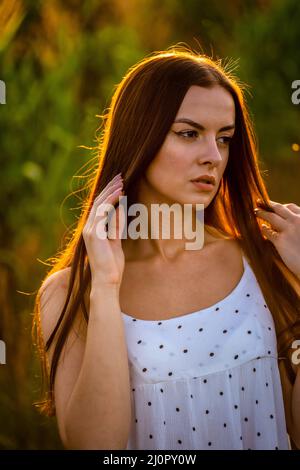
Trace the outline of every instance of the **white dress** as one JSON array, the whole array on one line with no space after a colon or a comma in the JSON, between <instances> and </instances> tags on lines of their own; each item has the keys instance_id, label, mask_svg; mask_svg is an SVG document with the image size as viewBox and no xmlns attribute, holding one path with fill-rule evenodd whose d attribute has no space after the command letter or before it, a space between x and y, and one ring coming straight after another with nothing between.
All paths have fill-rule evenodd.
<instances>
[{"instance_id":1,"label":"white dress","mask_svg":"<svg viewBox=\"0 0 300 470\"><path fill-rule=\"evenodd\" d=\"M286 425L282 390L278 366L277 343L273 319L265 301L249 262L243 253L244 272L238 284L228 296L211 307L165 320L158 321L136 319L122 312L126 336L131 386L132 421L130 434L126 449L165 450L191 450L216 449L220 450L265 449L270 450L291 448Z\"/></svg>"}]
</instances>

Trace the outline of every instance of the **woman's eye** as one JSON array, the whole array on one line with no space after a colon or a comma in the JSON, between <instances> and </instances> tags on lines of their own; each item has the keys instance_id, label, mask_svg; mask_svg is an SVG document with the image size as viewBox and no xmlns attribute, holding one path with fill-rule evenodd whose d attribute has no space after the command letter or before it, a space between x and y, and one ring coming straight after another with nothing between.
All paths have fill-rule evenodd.
<instances>
[{"instance_id":1,"label":"woman's eye","mask_svg":"<svg viewBox=\"0 0 300 470\"><path fill-rule=\"evenodd\" d=\"M196 137L198 134L198 132L193 130L187 130L189 131L185 131L175 132L176 134L184 138L189 138L187 139L194 137Z\"/></svg>"},{"instance_id":2,"label":"woman's eye","mask_svg":"<svg viewBox=\"0 0 300 470\"><path fill-rule=\"evenodd\" d=\"M180 137L184 137L182 138L190 140L198 136L198 132L194 130L188 130L184 131L181 131L177 132L173 131ZM224 136L217 139L220 140L221 138L221 144L227 146L229 145L231 140L232 140L232 137L228 136Z\"/></svg>"},{"instance_id":3,"label":"woman's eye","mask_svg":"<svg viewBox=\"0 0 300 470\"><path fill-rule=\"evenodd\" d=\"M224 140L222 141L224 142L220 142L225 145L229 145L231 140L232 140L232 137L224 136L219 138Z\"/></svg>"}]
</instances>

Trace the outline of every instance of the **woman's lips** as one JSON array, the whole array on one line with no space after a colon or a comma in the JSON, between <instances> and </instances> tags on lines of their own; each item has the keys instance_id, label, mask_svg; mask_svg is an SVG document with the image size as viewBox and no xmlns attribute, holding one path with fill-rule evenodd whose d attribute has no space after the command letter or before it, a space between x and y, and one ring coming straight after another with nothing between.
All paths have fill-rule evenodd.
<instances>
[{"instance_id":1,"label":"woman's lips","mask_svg":"<svg viewBox=\"0 0 300 470\"><path fill-rule=\"evenodd\" d=\"M213 190L214 189L214 185L210 183L206 183L202 181L191 181L196 188L201 191L208 192Z\"/></svg>"}]
</instances>

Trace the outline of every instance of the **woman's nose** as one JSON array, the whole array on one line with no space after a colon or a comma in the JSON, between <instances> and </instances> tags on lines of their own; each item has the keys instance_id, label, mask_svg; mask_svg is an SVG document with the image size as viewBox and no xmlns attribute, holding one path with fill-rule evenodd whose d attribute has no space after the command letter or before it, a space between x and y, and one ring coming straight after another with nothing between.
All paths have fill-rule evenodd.
<instances>
[{"instance_id":1,"label":"woman's nose","mask_svg":"<svg viewBox=\"0 0 300 470\"><path fill-rule=\"evenodd\" d=\"M222 157L216 141L215 138L207 138L204 143L203 141L202 143L200 152L199 150L198 160L202 162L204 161L210 161L216 163L222 160Z\"/></svg>"}]
</instances>

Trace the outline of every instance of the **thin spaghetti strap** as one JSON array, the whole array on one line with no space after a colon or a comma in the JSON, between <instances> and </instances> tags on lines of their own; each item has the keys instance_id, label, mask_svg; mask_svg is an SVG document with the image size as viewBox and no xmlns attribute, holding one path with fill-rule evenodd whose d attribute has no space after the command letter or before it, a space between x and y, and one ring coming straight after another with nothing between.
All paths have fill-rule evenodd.
<instances>
[{"instance_id":1,"label":"thin spaghetti strap","mask_svg":"<svg viewBox=\"0 0 300 470\"><path fill-rule=\"evenodd\" d=\"M249 262L243 251L242 252L242 257L244 270L246 270L248 268L249 264Z\"/></svg>"}]
</instances>

